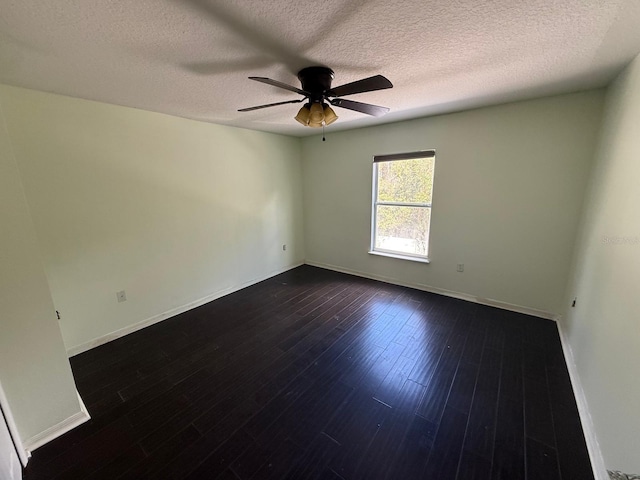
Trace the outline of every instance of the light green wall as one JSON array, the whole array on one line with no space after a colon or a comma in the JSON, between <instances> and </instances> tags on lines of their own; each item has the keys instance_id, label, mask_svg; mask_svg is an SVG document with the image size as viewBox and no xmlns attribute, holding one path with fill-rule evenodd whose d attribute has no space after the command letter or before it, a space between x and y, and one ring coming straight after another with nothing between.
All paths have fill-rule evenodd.
<instances>
[{"instance_id":1,"label":"light green wall","mask_svg":"<svg viewBox=\"0 0 640 480\"><path fill-rule=\"evenodd\" d=\"M587 182L600 121L603 91L599 90L505 105L344 132L328 132L326 143L316 136L303 139L306 259L312 262L412 285L433 287L555 314L561 313L582 200ZM372 157L377 154L401 153L428 149L436 149L435 179L430 248L431 264L425 264L369 255L372 175ZM463 273L455 272L458 262L466 265Z\"/></svg>"},{"instance_id":2,"label":"light green wall","mask_svg":"<svg viewBox=\"0 0 640 480\"><path fill-rule=\"evenodd\" d=\"M228 292L303 261L301 168L299 139L210 124L160 114L5 86L0 86L0 96L39 241L55 307L62 313L61 327L67 350L89 345L95 339L212 296ZM116 291L126 290L127 302L116 302Z\"/></svg>"},{"instance_id":3,"label":"light green wall","mask_svg":"<svg viewBox=\"0 0 640 480\"><path fill-rule=\"evenodd\" d=\"M577 296L576 308L568 308L562 324L572 352L581 386L584 391L597 436L607 468L640 474L640 458L637 453L640 442L640 383L637 372L640 361L640 136L640 58L639 56L607 90L602 131L577 248L574 268L568 292L567 304Z\"/></svg>"},{"instance_id":4,"label":"light green wall","mask_svg":"<svg viewBox=\"0 0 640 480\"><path fill-rule=\"evenodd\" d=\"M80 408L70 367L56 318L55 312L42 263L31 218L2 114L2 107L0 102L0 313L0 380L11 408L22 442L27 441L32 437L80 412Z\"/></svg>"}]
</instances>

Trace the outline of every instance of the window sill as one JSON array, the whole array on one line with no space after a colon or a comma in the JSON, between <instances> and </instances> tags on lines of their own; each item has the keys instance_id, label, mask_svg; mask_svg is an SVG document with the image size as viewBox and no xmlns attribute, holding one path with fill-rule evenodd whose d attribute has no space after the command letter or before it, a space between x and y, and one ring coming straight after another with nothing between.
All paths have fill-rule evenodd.
<instances>
[{"instance_id":1,"label":"window sill","mask_svg":"<svg viewBox=\"0 0 640 480\"><path fill-rule=\"evenodd\" d=\"M405 260L421 263L426 263L426 264L430 263L430 258L412 256L386 252L376 251L372 250L368 252L369 254Z\"/></svg>"}]
</instances>

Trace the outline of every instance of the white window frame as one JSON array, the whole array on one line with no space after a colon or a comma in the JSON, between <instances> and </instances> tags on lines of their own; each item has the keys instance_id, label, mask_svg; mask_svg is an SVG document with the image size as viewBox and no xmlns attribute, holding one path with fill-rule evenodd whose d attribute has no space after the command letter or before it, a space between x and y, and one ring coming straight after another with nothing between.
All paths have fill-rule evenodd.
<instances>
[{"instance_id":1,"label":"white window frame","mask_svg":"<svg viewBox=\"0 0 640 480\"><path fill-rule=\"evenodd\" d=\"M427 150L407 153L382 155L374 156L373 164L372 187L371 233L371 240L369 254L401 259L425 263L430 263L429 253L431 248L427 249L427 255L421 255L378 248L376 248L377 218L376 212L378 206L405 206L432 209L432 203L394 202L388 202L378 201L378 163L392 161L396 161L431 158L435 160L435 150ZM429 221L429 237L426 239L430 248L430 233L431 215ZM435 181L435 169L434 171L434 183Z\"/></svg>"}]
</instances>

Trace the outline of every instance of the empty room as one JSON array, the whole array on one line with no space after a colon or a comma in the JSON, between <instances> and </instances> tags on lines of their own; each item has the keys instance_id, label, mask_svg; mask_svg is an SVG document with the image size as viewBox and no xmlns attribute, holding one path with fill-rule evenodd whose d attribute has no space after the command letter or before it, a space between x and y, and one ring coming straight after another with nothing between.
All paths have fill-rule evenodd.
<instances>
[{"instance_id":1,"label":"empty room","mask_svg":"<svg viewBox=\"0 0 640 480\"><path fill-rule=\"evenodd\" d=\"M0 479L252 479L619 480L640 478L640 386L634 371L640 363L640 135L640 3L634 0L431 1L225 2L212 0L0 2Z\"/></svg>"}]
</instances>

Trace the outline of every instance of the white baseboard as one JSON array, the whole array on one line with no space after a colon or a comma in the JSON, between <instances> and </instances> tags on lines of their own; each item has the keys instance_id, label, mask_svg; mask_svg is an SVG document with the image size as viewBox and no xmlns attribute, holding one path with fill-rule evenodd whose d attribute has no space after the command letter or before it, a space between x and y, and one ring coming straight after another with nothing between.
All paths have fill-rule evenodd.
<instances>
[{"instance_id":1,"label":"white baseboard","mask_svg":"<svg viewBox=\"0 0 640 480\"><path fill-rule=\"evenodd\" d=\"M80 411L76 413L64 420L40 433L35 435L23 442L23 446L28 456L30 457L30 452L62 435L87 421L91 418L79 394L78 393L78 398L80 406Z\"/></svg>"},{"instance_id":2,"label":"white baseboard","mask_svg":"<svg viewBox=\"0 0 640 480\"><path fill-rule=\"evenodd\" d=\"M180 314L222 297L297 267L302 266L304 262L300 262L272 272L264 276L256 278L242 284L218 291L194 301L153 316L129 326L117 330L84 343L71 347L67 351L67 355L70 357L117 339L146 327Z\"/></svg>"},{"instance_id":3,"label":"white baseboard","mask_svg":"<svg viewBox=\"0 0 640 480\"><path fill-rule=\"evenodd\" d=\"M562 346L574 393L589 454L591 461L594 474L596 480L609 480L610 478L607 471L599 444L597 438L592 418L589 412L586 396L582 386L573 354L567 338L564 332L562 321L557 323Z\"/></svg>"},{"instance_id":4,"label":"white baseboard","mask_svg":"<svg viewBox=\"0 0 640 480\"><path fill-rule=\"evenodd\" d=\"M329 264L311 261L305 261L306 264L339 272L380 281L392 284L416 289L476 303L515 312L538 317L555 321L559 320L560 314L512 304L496 300L479 297L468 294L412 282L403 282L393 278L358 271Z\"/></svg>"}]
</instances>

